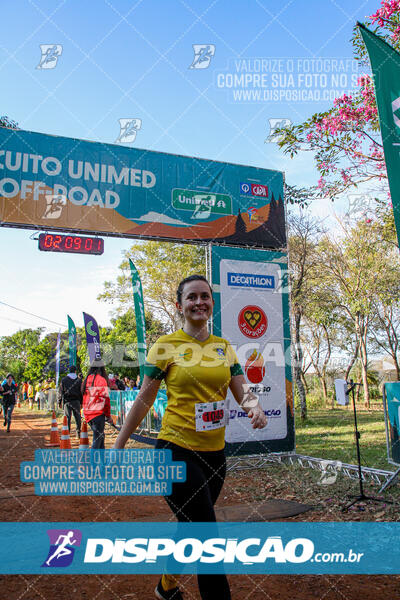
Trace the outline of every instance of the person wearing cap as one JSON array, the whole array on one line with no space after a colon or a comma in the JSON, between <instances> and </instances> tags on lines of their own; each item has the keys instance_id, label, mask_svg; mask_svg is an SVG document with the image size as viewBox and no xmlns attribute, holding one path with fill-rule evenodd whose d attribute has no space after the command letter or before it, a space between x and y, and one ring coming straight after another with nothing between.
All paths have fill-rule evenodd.
<instances>
[{"instance_id":1,"label":"person wearing cap","mask_svg":"<svg viewBox=\"0 0 400 600\"><path fill-rule=\"evenodd\" d=\"M4 413L4 426L7 426L7 433L10 433L11 418L16 402L16 398L18 387L15 382L12 374L8 373L6 377L5 381L2 382L1 387L2 401Z\"/></svg>"}]
</instances>

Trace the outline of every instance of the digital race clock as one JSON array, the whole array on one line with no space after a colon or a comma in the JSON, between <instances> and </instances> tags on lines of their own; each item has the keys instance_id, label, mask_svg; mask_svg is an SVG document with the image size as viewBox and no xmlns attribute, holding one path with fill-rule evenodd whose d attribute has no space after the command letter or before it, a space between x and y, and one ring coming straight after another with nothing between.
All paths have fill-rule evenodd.
<instances>
[{"instance_id":1,"label":"digital race clock","mask_svg":"<svg viewBox=\"0 0 400 600\"><path fill-rule=\"evenodd\" d=\"M85 237L77 235L68 235L44 233L40 233L38 245L40 251L63 252L79 254L86 254L101 255L104 251L104 240L96 237Z\"/></svg>"}]
</instances>

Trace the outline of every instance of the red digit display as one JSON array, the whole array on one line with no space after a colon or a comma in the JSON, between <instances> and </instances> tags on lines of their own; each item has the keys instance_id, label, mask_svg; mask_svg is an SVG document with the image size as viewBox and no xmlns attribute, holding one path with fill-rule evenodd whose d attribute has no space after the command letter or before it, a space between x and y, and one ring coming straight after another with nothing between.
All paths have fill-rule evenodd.
<instances>
[{"instance_id":1,"label":"red digit display","mask_svg":"<svg viewBox=\"0 0 400 600\"><path fill-rule=\"evenodd\" d=\"M41 233L39 236L39 241L38 246L40 251L61 252L80 254L88 254L101 255L104 251L104 240L100 238L75 235L68 235Z\"/></svg>"}]
</instances>

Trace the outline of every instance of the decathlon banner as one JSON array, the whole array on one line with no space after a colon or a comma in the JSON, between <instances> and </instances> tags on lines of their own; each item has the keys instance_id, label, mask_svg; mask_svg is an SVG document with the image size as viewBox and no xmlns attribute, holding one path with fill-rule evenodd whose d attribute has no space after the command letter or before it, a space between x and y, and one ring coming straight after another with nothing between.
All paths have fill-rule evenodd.
<instances>
[{"instance_id":1,"label":"decathlon banner","mask_svg":"<svg viewBox=\"0 0 400 600\"><path fill-rule=\"evenodd\" d=\"M392 549L397 547L400 531L400 523L349 522L345 523L271 523L259 522L233 523L75 522L70 523L4 522L0 524L1 538L12 542L12 553L8 542L0 545L0 574L15 574L65 575L74 574L132 574L189 573L266 574L379 574L394 575L400 573L400 554Z\"/></svg>"},{"instance_id":2,"label":"decathlon banner","mask_svg":"<svg viewBox=\"0 0 400 600\"><path fill-rule=\"evenodd\" d=\"M102 359L101 355L100 338L100 334L98 325L96 320L90 315L84 312L83 311L84 320L84 324L87 344L89 356L90 364L92 366L100 363Z\"/></svg>"},{"instance_id":3,"label":"decathlon banner","mask_svg":"<svg viewBox=\"0 0 400 600\"><path fill-rule=\"evenodd\" d=\"M397 237L400 243L400 180L399 176L400 170L400 54L381 38L369 30L364 25L357 23L369 56L374 77L374 86L385 159L397 233Z\"/></svg>"},{"instance_id":4,"label":"decathlon banner","mask_svg":"<svg viewBox=\"0 0 400 600\"><path fill-rule=\"evenodd\" d=\"M211 256L212 264L212 283L215 294L214 333L228 339L235 349L251 391L256 393L268 419L265 429L253 430L245 411L239 407L229 391L228 397L229 407L229 419L226 429L227 452L244 454L271 451L289 451L294 449L294 428L290 344L289 309L287 278L287 256L282 253L233 248L213 247Z\"/></svg>"},{"instance_id":5,"label":"decathlon banner","mask_svg":"<svg viewBox=\"0 0 400 600\"><path fill-rule=\"evenodd\" d=\"M47 230L55 229L115 235L129 237L197 241L209 240L240 245L281 248L286 245L283 197L283 174L277 171L136 149L120 145L98 143L19 130L0 128L0 221L2 225L16 225Z\"/></svg>"},{"instance_id":6,"label":"decathlon banner","mask_svg":"<svg viewBox=\"0 0 400 600\"><path fill-rule=\"evenodd\" d=\"M129 261L131 273L135 315L136 322L138 358L141 382L143 382L144 372L144 366L147 352L145 319L144 304L142 284L139 274L134 264L130 258Z\"/></svg>"},{"instance_id":7,"label":"decathlon banner","mask_svg":"<svg viewBox=\"0 0 400 600\"><path fill-rule=\"evenodd\" d=\"M77 350L77 335L76 328L74 322L69 315L67 315L68 321L68 329L69 333L68 337L69 347L69 366L76 366L77 362L76 360Z\"/></svg>"}]
</instances>

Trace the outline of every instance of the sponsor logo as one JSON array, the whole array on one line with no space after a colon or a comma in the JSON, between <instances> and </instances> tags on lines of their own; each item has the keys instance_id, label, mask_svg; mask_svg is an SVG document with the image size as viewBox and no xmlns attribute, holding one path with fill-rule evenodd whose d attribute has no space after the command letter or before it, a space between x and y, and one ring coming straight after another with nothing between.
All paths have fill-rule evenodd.
<instances>
[{"instance_id":1,"label":"sponsor logo","mask_svg":"<svg viewBox=\"0 0 400 600\"><path fill-rule=\"evenodd\" d=\"M172 206L178 210L184 210L193 212L191 218L196 219L207 219L211 214L222 215L232 215L232 200L230 196L225 194L200 192L195 190L177 189L172 189Z\"/></svg>"},{"instance_id":2,"label":"sponsor logo","mask_svg":"<svg viewBox=\"0 0 400 600\"><path fill-rule=\"evenodd\" d=\"M247 337L253 339L259 338L267 332L268 322L265 312L258 306L254 305L248 305L241 310L238 316L238 325L241 332Z\"/></svg>"},{"instance_id":3,"label":"sponsor logo","mask_svg":"<svg viewBox=\"0 0 400 600\"><path fill-rule=\"evenodd\" d=\"M47 557L41 567L67 567L72 563L74 556L75 548L80 546L82 538L82 534L80 530L72 529L52 529L47 531L50 542L50 546Z\"/></svg>"},{"instance_id":4,"label":"sponsor logo","mask_svg":"<svg viewBox=\"0 0 400 600\"><path fill-rule=\"evenodd\" d=\"M232 420L238 418L248 418L246 412L235 409L231 409L230 412L230 420ZM268 417L276 418L281 416L281 410L279 409L266 409L268 410L264 410L264 414Z\"/></svg>"},{"instance_id":5,"label":"sponsor logo","mask_svg":"<svg viewBox=\"0 0 400 600\"><path fill-rule=\"evenodd\" d=\"M228 286L239 287L250 287L260 289L275 289L275 277L273 276L248 274L246 273L239 273L227 272L227 280Z\"/></svg>"},{"instance_id":6,"label":"sponsor logo","mask_svg":"<svg viewBox=\"0 0 400 600\"><path fill-rule=\"evenodd\" d=\"M261 383L265 375L265 367L263 358L261 354L254 350L246 362L245 369L245 373L248 380L252 383L257 384Z\"/></svg>"},{"instance_id":7,"label":"sponsor logo","mask_svg":"<svg viewBox=\"0 0 400 600\"><path fill-rule=\"evenodd\" d=\"M240 194L242 195L259 197L268 198L268 186L260 184L241 182L240 185Z\"/></svg>"},{"instance_id":8,"label":"sponsor logo","mask_svg":"<svg viewBox=\"0 0 400 600\"><path fill-rule=\"evenodd\" d=\"M189 69L205 69L209 67L211 60L215 53L215 45L211 44L193 44L194 57Z\"/></svg>"}]
</instances>

